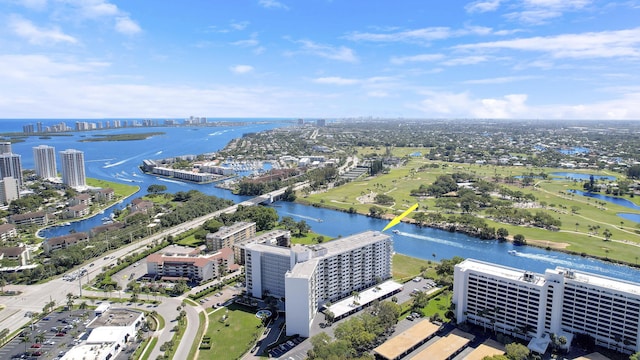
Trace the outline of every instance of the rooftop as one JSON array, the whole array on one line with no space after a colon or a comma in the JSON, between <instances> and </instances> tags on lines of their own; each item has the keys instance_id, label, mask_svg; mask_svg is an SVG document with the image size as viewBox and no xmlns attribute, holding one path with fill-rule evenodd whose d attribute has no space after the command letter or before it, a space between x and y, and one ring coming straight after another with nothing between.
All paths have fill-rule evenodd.
<instances>
[{"instance_id":1,"label":"rooftop","mask_svg":"<svg viewBox=\"0 0 640 360\"><path fill-rule=\"evenodd\" d=\"M439 330L440 326L431 323L428 319L424 319L415 325L387 341L373 350L377 354L386 359L396 359L406 352L427 339L433 335Z\"/></svg>"},{"instance_id":2,"label":"rooftop","mask_svg":"<svg viewBox=\"0 0 640 360\"><path fill-rule=\"evenodd\" d=\"M96 318L86 327L96 329L100 327L122 327L129 326L135 323L142 314L141 312L127 309L114 309L112 308L102 313L104 314Z\"/></svg>"},{"instance_id":3,"label":"rooftop","mask_svg":"<svg viewBox=\"0 0 640 360\"><path fill-rule=\"evenodd\" d=\"M403 285L391 280L379 284L374 287L361 291L358 295L357 301L360 305L355 306L355 307L365 305L370 303L377 299L381 298L402 288ZM329 310L338 318L354 309L354 296L350 296L330 306Z\"/></svg>"},{"instance_id":4,"label":"rooftop","mask_svg":"<svg viewBox=\"0 0 640 360\"><path fill-rule=\"evenodd\" d=\"M253 250L262 252L266 252L272 254L277 254L282 256L291 257L291 248L272 245L263 244L259 243L249 243L243 246L248 250Z\"/></svg>"},{"instance_id":5,"label":"rooftop","mask_svg":"<svg viewBox=\"0 0 640 360\"><path fill-rule=\"evenodd\" d=\"M364 232L338 239L317 245L311 246L311 248L323 248L327 250L327 256L337 255L343 253L362 247L366 245L375 243L383 239L390 239L391 237L378 231L366 231Z\"/></svg>"},{"instance_id":6,"label":"rooftop","mask_svg":"<svg viewBox=\"0 0 640 360\"><path fill-rule=\"evenodd\" d=\"M558 267L554 270L546 270L548 272L565 275L566 282L582 283L591 287L596 286L626 293L631 293L640 296L640 284L604 276L590 273L581 272L564 268Z\"/></svg>"},{"instance_id":7,"label":"rooftop","mask_svg":"<svg viewBox=\"0 0 640 360\"><path fill-rule=\"evenodd\" d=\"M229 226L225 226L221 227L218 231L212 234L212 236L223 238L231 235L239 231L241 231L249 227L254 226L255 226L255 223L251 222L238 222L234 224Z\"/></svg>"},{"instance_id":8,"label":"rooftop","mask_svg":"<svg viewBox=\"0 0 640 360\"><path fill-rule=\"evenodd\" d=\"M62 358L62 360L74 360L97 359L104 359L109 354L111 350L111 346L107 345L81 344L70 348Z\"/></svg>"},{"instance_id":9,"label":"rooftop","mask_svg":"<svg viewBox=\"0 0 640 360\"><path fill-rule=\"evenodd\" d=\"M473 259L467 259L456 266L460 268L479 271L483 273L490 274L494 276L514 281L525 282L540 286L544 285L545 281L544 276L541 274L530 272L523 270L477 260ZM529 277L529 281L525 280L528 275Z\"/></svg>"}]
</instances>

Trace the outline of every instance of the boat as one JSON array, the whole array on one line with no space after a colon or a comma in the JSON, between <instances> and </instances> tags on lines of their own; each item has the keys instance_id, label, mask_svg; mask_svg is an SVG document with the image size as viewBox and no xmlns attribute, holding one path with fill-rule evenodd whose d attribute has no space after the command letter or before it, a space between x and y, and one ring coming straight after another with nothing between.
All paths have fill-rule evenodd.
<instances>
[{"instance_id":1,"label":"boat","mask_svg":"<svg viewBox=\"0 0 640 360\"><path fill-rule=\"evenodd\" d=\"M63 223L63 226L69 226L72 224L70 222L67 222Z\"/></svg>"},{"instance_id":2,"label":"boat","mask_svg":"<svg viewBox=\"0 0 640 360\"><path fill-rule=\"evenodd\" d=\"M515 250L510 250L507 252L511 255L515 255L513 256L517 255L517 251Z\"/></svg>"},{"instance_id":3,"label":"boat","mask_svg":"<svg viewBox=\"0 0 640 360\"><path fill-rule=\"evenodd\" d=\"M394 233L397 234L401 233L400 232L400 231L396 229L395 229L391 231Z\"/></svg>"}]
</instances>

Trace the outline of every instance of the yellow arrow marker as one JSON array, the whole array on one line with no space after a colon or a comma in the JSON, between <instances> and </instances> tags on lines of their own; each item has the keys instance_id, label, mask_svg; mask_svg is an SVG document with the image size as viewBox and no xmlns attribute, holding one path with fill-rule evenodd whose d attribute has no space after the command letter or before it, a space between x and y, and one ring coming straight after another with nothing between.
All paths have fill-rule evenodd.
<instances>
[{"instance_id":1,"label":"yellow arrow marker","mask_svg":"<svg viewBox=\"0 0 640 360\"><path fill-rule=\"evenodd\" d=\"M405 217L418 208L419 204L417 203L416 203L400 215L391 220L389 224L385 226L385 228L381 231L384 231L396 225Z\"/></svg>"}]
</instances>

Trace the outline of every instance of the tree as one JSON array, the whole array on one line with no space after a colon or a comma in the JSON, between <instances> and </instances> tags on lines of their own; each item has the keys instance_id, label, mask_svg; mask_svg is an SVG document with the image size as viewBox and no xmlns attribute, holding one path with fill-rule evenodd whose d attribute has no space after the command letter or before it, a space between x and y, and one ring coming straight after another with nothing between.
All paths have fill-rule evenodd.
<instances>
[{"instance_id":1,"label":"tree","mask_svg":"<svg viewBox=\"0 0 640 360\"><path fill-rule=\"evenodd\" d=\"M147 188L147 192L150 194L159 194L167 190L167 186L163 185L156 184L152 184Z\"/></svg>"},{"instance_id":2,"label":"tree","mask_svg":"<svg viewBox=\"0 0 640 360\"><path fill-rule=\"evenodd\" d=\"M331 311L327 309L327 310L324 311L325 321L326 322L330 324L333 323L333 322L335 318L335 314Z\"/></svg>"},{"instance_id":3,"label":"tree","mask_svg":"<svg viewBox=\"0 0 640 360\"><path fill-rule=\"evenodd\" d=\"M524 345L517 343L510 343L505 346L506 356L511 360L526 360L530 354L530 350Z\"/></svg>"},{"instance_id":4,"label":"tree","mask_svg":"<svg viewBox=\"0 0 640 360\"><path fill-rule=\"evenodd\" d=\"M605 239L605 241L609 241L611 238L612 234L610 230L609 229L605 229L603 232L603 235Z\"/></svg>"},{"instance_id":5,"label":"tree","mask_svg":"<svg viewBox=\"0 0 640 360\"><path fill-rule=\"evenodd\" d=\"M27 343L30 343L31 341L31 334L26 332L27 331L23 330L22 337L20 341L20 342L24 343L25 350L25 354L27 351Z\"/></svg>"},{"instance_id":6,"label":"tree","mask_svg":"<svg viewBox=\"0 0 640 360\"><path fill-rule=\"evenodd\" d=\"M633 354L629 357L629 360L640 360L640 352L637 352Z\"/></svg>"},{"instance_id":7,"label":"tree","mask_svg":"<svg viewBox=\"0 0 640 360\"><path fill-rule=\"evenodd\" d=\"M514 244L519 245L526 245L526 240L523 234L517 234L513 236L514 242Z\"/></svg>"},{"instance_id":8,"label":"tree","mask_svg":"<svg viewBox=\"0 0 640 360\"><path fill-rule=\"evenodd\" d=\"M507 229L503 228L498 228L496 232L496 234L499 240L504 240L508 237L509 233Z\"/></svg>"},{"instance_id":9,"label":"tree","mask_svg":"<svg viewBox=\"0 0 640 360\"><path fill-rule=\"evenodd\" d=\"M302 236L306 235L310 230L311 229L309 225L303 220L302 220L297 223L296 228L299 235Z\"/></svg>"},{"instance_id":10,"label":"tree","mask_svg":"<svg viewBox=\"0 0 640 360\"><path fill-rule=\"evenodd\" d=\"M67 306L68 310L72 310L73 305L74 301L74 295L70 292L66 294L67 302Z\"/></svg>"}]
</instances>

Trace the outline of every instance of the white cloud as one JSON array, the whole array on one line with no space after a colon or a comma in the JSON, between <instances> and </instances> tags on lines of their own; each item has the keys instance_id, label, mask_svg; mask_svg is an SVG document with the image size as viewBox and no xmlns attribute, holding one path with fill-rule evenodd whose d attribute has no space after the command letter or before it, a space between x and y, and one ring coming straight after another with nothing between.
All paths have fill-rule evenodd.
<instances>
[{"instance_id":1,"label":"white cloud","mask_svg":"<svg viewBox=\"0 0 640 360\"><path fill-rule=\"evenodd\" d=\"M274 0L259 0L259 5L265 8L278 8L283 9L288 11L289 7L281 2Z\"/></svg>"},{"instance_id":2,"label":"white cloud","mask_svg":"<svg viewBox=\"0 0 640 360\"><path fill-rule=\"evenodd\" d=\"M472 65L488 61L490 57L477 55L475 56L468 56L450 59L441 63L444 64L442 65L449 66Z\"/></svg>"},{"instance_id":3,"label":"white cloud","mask_svg":"<svg viewBox=\"0 0 640 360\"><path fill-rule=\"evenodd\" d=\"M397 65L402 65L406 63L421 62L431 62L441 60L444 58L444 54L418 54L420 55L406 56L396 56L391 58L390 62Z\"/></svg>"},{"instance_id":4,"label":"white cloud","mask_svg":"<svg viewBox=\"0 0 640 360\"><path fill-rule=\"evenodd\" d=\"M502 84L520 81L529 80L537 77L531 76L509 76L507 77L499 77L482 79L468 80L461 82L464 84L480 85L491 84Z\"/></svg>"},{"instance_id":5,"label":"white cloud","mask_svg":"<svg viewBox=\"0 0 640 360\"><path fill-rule=\"evenodd\" d=\"M69 3L77 6L79 11L83 17L90 18L94 18L114 16L118 15L120 12L117 6L106 1L98 0L81 0L77 1L70 1Z\"/></svg>"},{"instance_id":6,"label":"white cloud","mask_svg":"<svg viewBox=\"0 0 640 360\"><path fill-rule=\"evenodd\" d=\"M417 104L408 104L409 108L420 110L425 116L440 117L514 119L619 119L635 119L640 118L640 109L635 104L640 103L640 91L636 90L623 94L617 98L595 102L588 104L559 104L531 106L526 103L530 96L523 94L510 94L500 97L478 98L474 97L468 92L455 93L451 92L442 92L428 91L422 93L426 97Z\"/></svg>"},{"instance_id":7,"label":"white cloud","mask_svg":"<svg viewBox=\"0 0 640 360\"><path fill-rule=\"evenodd\" d=\"M460 29L452 29L448 27L431 27L416 29L391 32L381 33L359 32L353 32L346 35L345 38L354 41L388 42L421 43L419 44L429 43L438 40L442 40L457 37L472 35L484 36L491 35L509 35L520 30L504 30L494 31L491 27L475 26L467 26Z\"/></svg>"},{"instance_id":8,"label":"white cloud","mask_svg":"<svg viewBox=\"0 0 640 360\"><path fill-rule=\"evenodd\" d=\"M590 0L524 0L514 6L520 6L520 9L505 15L507 18L529 24L543 24L554 18L561 17L565 12L576 11L580 11L586 9L593 2Z\"/></svg>"},{"instance_id":9,"label":"white cloud","mask_svg":"<svg viewBox=\"0 0 640 360\"><path fill-rule=\"evenodd\" d=\"M42 10L46 8L47 4L47 0L20 0L19 3L23 6L33 10Z\"/></svg>"},{"instance_id":10,"label":"white cloud","mask_svg":"<svg viewBox=\"0 0 640 360\"><path fill-rule=\"evenodd\" d=\"M47 29L38 27L31 22L19 16L11 16L8 23L9 28L17 35L25 39L31 44L44 45L55 43L69 43L74 44L78 42L77 39L64 33L57 27L52 27Z\"/></svg>"},{"instance_id":11,"label":"white cloud","mask_svg":"<svg viewBox=\"0 0 640 360\"><path fill-rule=\"evenodd\" d=\"M540 52L546 53L555 58L614 58L618 57L625 58L635 58L640 57L640 27L626 30L595 32L576 34L565 34L553 36L524 38L509 40L460 45L454 48L459 49L476 50L485 49L503 49Z\"/></svg>"},{"instance_id":12,"label":"white cloud","mask_svg":"<svg viewBox=\"0 0 640 360\"><path fill-rule=\"evenodd\" d=\"M109 67L110 63L93 61L83 62L60 62L43 55L0 55L0 78L16 80L39 79L50 79L59 78L63 79L67 77L82 73L92 73L103 68Z\"/></svg>"},{"instance_id":13,"label":"white cloud","mask_svg":"<svg viewBox=\"0 0 640 360\"><path fill-rule=\"evenodd\" d=\"M254 69L254 67L249 65L235 65L230 68L231 71L237 74L245 74L253 71Z\"/></svg>"},{"instance_id":14,"label":"white cloud","mask_svg":"<svg viewBox=\"0 0 640 360\"><path fill-rule=\"evenodd\" d=\"M497 10L500 6L501 0L488 0L484 1L480 0L469 4L465 5L465 10L470 13L481 13L493 11Z\"/></svg>"},{"instance_id":15,"label":"white cloud","mask_svg":"<svg viewBox=\"0 0 640 360\"><path fill-rule=\"evenodd\" d=\"M321 84L342 85L353 85L361 83L361 80L349 78L335 77L321 77L323 78L319 78L313 79L313 82Z\"/></svg>"},{"instance_id":16,"label":"white cloud","mask_svg":"<svg viewBox=\"0 0 640 360\"><path fill-rule=\"evenodd\" d=\"M138 24L128 17L120 17L116 18L116 22L115 29L120 33L127 35L135 35L141 32L142 30Z\"/></svg>"},{"instance_id":17,"label":"white cloud","mask_svg":"<svg viewBox=\"0 0 640 360\"><path fill-rule=\"evenodd\" d=\"M319 44L309 40L300 40L295 42L301 45L300 52L309 54L333 60L355 63L359 61L353 50L347 47L342 46L338 47L331 46L329 45Z\"/></svg>"},{"instance_id":18,"label":"white cloud","mask_svg":"<svg viewBox=\"0 0 640 360\"><path fill-rule=\"evenodd\" d=\"M249 23L248 21L243 21L239 22L231 22L230 27L234 29L235 30L239 31L243 30L248 27Z\"/></svg>"}]
</instances>

